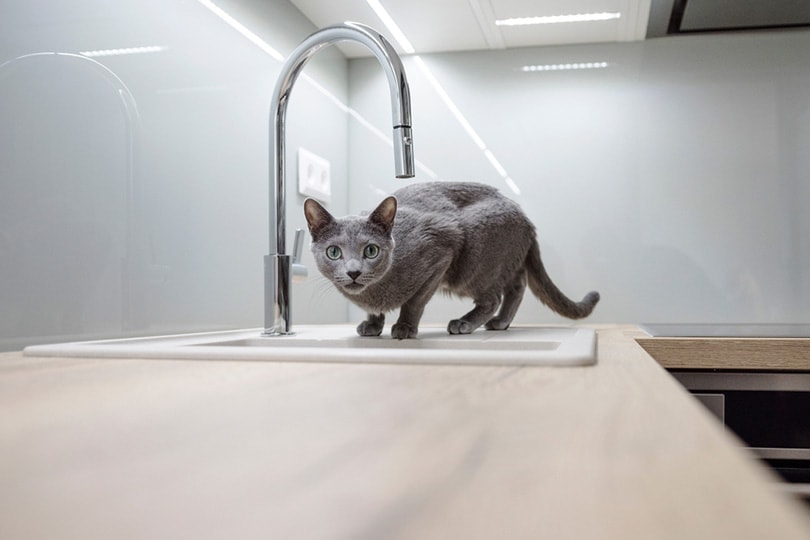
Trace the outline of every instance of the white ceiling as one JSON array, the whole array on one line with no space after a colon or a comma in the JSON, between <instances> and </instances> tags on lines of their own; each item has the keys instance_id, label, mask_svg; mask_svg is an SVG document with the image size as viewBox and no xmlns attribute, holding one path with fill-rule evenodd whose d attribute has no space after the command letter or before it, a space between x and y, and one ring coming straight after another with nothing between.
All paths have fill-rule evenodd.
<instances>
[{"instance_id":1,"label":"white ceiling","mask_svg":"<svg viewBox=\"0 0 810 540\"><path fill-rule=\"evenodd\" d=\"M646 34L651 0L379 0L414 47L417 53L514 48L519 47L643 40ZM317 28L348 20L369 24L390 38L389 32L365 0L290 0ZM606 21L509 27L495 25L495 19L536 16L567 15L594 12L620 12L621 18ZM341 43L340 48L349 57L368 56L366 48Z\"/></svg>"}]
</instances>

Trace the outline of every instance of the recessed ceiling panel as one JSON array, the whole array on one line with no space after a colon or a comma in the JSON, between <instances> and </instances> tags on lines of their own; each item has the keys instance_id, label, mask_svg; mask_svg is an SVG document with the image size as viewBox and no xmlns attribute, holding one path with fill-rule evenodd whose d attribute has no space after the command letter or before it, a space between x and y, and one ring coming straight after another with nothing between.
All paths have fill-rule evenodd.
<instances>
[{"instance_id":1,"label":"recessed ceiling panel","mask_svg":"<svg viewBox=\"0 0 810 540\"><path fill-rule=\"evenodd\" d=\"M551 45L585 43L616 42L619 31L619 22L615 20L585 23L506 27L500 27L504 42L507 47L523 47L543 45Z\"/></svg>"},{"instance_id":2,"label":"recessed ceiling panel","mask_svg":"<svg viewBox=\"0 0 810 540\"><path fill-rule=\"evenodd\" d=\"M629 4L620 0L545 0L541 2L526 0L489 0L498 19L506 18L561 15L604 12L621 12L623 5Z\"/></svg>"},{"instance_id":3,"label":"recessed ceiling panel","mask_svg":"<svg viewBox=\"0 0 810 540\"><path fill-rule=\"evenodd\" d=\"M582 43L612 42L643 38L647 9L650 1L640 1L630 2L619 0L548 0L541 2L525 0L480 0L490 2L495 17L499 19L583 14L592 13L620 13L620 18L602 21L558 24L546 24L527 26L500 26L499 30L507 47L520 47ZM641 11L644 11L645 20L639 35L635 36L635 22Z\"/></svg>"}]
</instances>

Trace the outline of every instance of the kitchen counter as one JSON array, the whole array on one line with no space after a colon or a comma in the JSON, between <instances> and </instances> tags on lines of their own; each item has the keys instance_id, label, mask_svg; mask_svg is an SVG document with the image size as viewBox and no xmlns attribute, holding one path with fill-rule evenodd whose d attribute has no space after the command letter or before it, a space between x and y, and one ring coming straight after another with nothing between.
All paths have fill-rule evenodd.
<instances>
[{"instance_id":1,"label":"kitchen counter","mask_svg":"<svg viewBox=\"0 0 810 540\"><path fill-rule=\"evenodd\" d=\"M641 347L667 369L773 371L810 371L810 324L652 324L641 327L635 338Z\"/></svg>"},{"instance_id":2,"label":"kitchen counter","mask_svg":"<svg viewBox=\"0 0 810 540\"><path fill-rule=\"evenodd\" d=\"M810 338L763 338L651 337L640 334L635 340L666 369L707 369L765 371L810 371Z\"/></svg>"},{"instance_id":3,"label":"kitchen counter","mask_svg":"<svg viewBox=\"0 0 810 540\"><path fill-rule=\"evenodd\" d=\"M759 464L635 342L636 327L599 326L599 361L595 367L559 368L274 363L268 362L25 358L19 353L0 353L0 538L297 538L463 538L690 539L755 538L806 539L810 526L802 506L779 490L771 473Z\"/></svg>"}]
</instances>

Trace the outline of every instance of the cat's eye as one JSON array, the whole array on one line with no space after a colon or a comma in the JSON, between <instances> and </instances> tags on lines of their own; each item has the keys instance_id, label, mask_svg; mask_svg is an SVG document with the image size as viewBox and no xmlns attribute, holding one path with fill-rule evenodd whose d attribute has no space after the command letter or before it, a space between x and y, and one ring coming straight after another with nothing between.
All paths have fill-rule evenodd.
<instances>
[{"instance_id":1,"label":"cat's eye","mask_svg":"<svg viewBox=\"0 0 810 540\"><path fill-rule=\"evenodd\" d=\"M376 244L368 244L364 249L364 257L368 259L374 259L379 255L380 249Z\"/></svg>"},{"instance_id":2,"label":"cat's eye","mask_svg":"<svg viewBox=\"0 0 810 540\"><path fill-rule=\"evenodd\" d=\"M341 258L342 254L341 250L338 246L332 245L326 248L326 256L331 260L336 260Z\"/></svg>"}]
</instances>

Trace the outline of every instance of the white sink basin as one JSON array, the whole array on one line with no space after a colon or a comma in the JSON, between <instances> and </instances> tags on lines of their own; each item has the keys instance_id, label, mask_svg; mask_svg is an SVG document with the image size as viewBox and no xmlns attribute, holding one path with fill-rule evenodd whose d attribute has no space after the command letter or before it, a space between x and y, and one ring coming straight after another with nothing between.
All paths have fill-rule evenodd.
<instances>
[{"instance_id":1,"label":"white sink basin","mask_svg":"<svg viewBox=\"0 0 810 540\"><path fill-rule=\"evenodd\" d=\"M140 338L132 338L30 346L23 351L26 356L214 360L291 361L320 362L503 365L572 366L593 365L596 361L596 335L594 330L574 327L549 327L517 326L505 331L490 331L480 330L468 335L448 335L443 327L421 327L418 339L396 340L389 337L363 338L356 335L354 325L301 325L295 327L295 335L263 338L258 329Z\"/></svg>"}]
</instances>

